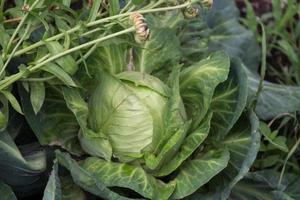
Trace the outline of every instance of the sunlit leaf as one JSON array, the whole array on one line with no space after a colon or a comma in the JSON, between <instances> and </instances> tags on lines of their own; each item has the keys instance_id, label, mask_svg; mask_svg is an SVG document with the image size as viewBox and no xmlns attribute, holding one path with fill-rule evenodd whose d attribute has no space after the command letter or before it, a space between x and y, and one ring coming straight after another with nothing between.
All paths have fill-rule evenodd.
<instances>
[{"instance_id":1,"label":"sunlit leaf","mask_svg":"<svg viewBox=\"0 0 300 200\"><path fill-rule=\"evenodd\" d=\"M34 83L30 83L30 98L33 109L35 113L39 112L44 102L45 98L45 87L43 82L32 82Z\"/></svg>"},{"instance_id":2,"label":"sunlit leaf","mask_svg":"<svg viewBox=\"0 0 300 200\"><path fill-rule=\"evenodd\" d=\"M70 172L74 182L82 188L87 191L99 197L101 197L108 200L130 200L130 198L124 197L115 192L110 189L100 180L92 174L87 171L83 168L74 160L68 154L57 151L56 156L60 164L68 169Z\"/></svg>"},{"instance_id":3,"label":"sunlit leaf","mask_svg":"<svg viewBox=\"0 0 300 200\"><path fill-rule=\"evenodd\" d=\"M21 114L23 114L21 107L14 95L10 92L6 90L2 90L1 93L6 97L10 104L15 110Z\"/></svg>"},{"instance_id":4,"label":"sunlit leaf","mask_svg":"<svg viewBox=\"0 0 300 200\"><path fill-rule=\"evenodd\" d=\"M137 59L135 61L134 66L135 70L147 73L151 73L152 71L157 70L163 67L167 68L171 68L173 64L178 62L181 56L180 47L180 43L176 35L171 29L167 28L152 28L151 30L149 39L140 47L135 48L136 52Z\"/></svg>"},{"instance_id":5,"label":"sunlit leaf","mask_svg":"<svg viewBox=\"0 0 300 200\"><path fill-rule=\"evenodd\" d=\"M224 138L226 135L236 122L242 113L246 105L247 101L247 88L248 90L247 81L247 76L243 64L238 60L231 60L231 66L229 76L227 80L219 85L216 89L213 97L211 103L211 108L214 114L213 115L212 123L210 131L212 137Z\"/></svg>"},{"instance_id":6,"label":"sunlit leaf","mask_svg":"<svg viewBox=\"0 0 300 200\"><path fill-rule=\"evenodd\" d=\"M81 129L79 133L79 140L82 148L91 155L101 157L107 159L105 160L110 160L112 155L112 147L110 142L106 136L101 133L96 133L88 127L87 123L88 121L88 106L86 102L82 98L80 94L77 90L69 88L63 88L63 92L64 98L68 107L74 114Z\"/></svg>"},{"instance_id":7,"label":"sunlit leaf","mask_svg":"<svg viewBox=\"0 0 300 200\"><path fill-rule=\"evenodd\" d=\"M186 196L191 194L205 184L227 166L230 156L228 150L211 150L206 153L194 159L188 161L179 169L179 173L174 180L176 184L176 188L171 198L174 199L181 199Z\"/></svg>"},{"instance_id":8,"label":"sunlit leaf","mask_svg":"<svg viewBox=\"0 0 300 200\"><path fill-rule=\"evenodd\" d=\"M214 91L218 84L226 80L229 70L230 62L228 57L225 53L221 52L216 52L211 55L207 58L183 70L180 79L180 84L181 94L183 98L187 111L188 117L193 119L193 128L196 128L205 115L208 110Z\"/></svg>"},{"instance_id":9,"label":"sunlit leaf","mask_svg":"<svg viewBox=\"0 0 300 200\"><path fill-rule=\"evenodd\" d=\"M71 55L67 55L65 56L64 56L55 60L55 61L63 70L64 71L69 74L72 75L78 70L78 66L76 62L72 56ZM65 50L61 44L56 41L51 41L53 42L46 42L46 45L48 49L51 54L51 55L55 55L64 51L66 51ZM68 27L67 31L69 29Z\"/></svg>"},{"instance_id":10,"label":"sunlit leaf","mask_svg":"<svg viewBox=\"0 0 300 200\"><path fill-rule=\"evenodd\" d=\"M168 199L174 190L175 188L175 184L165 184L161 181L156 179L146 172L143 168L124 163L120 163L108 162L94 157L90 157L83 162L82 168L109 187L117 186L131 189L145 197L151 199L157 199L159 198L164 199Z\"/></svg>"},{"instance_id":11,"label":"sunlit leaf","mask_svg":"<svg viewBox=\"0 0 300 200\"><path fill-rule=\"evenodd\" d=\"M49 63L42 68L43 70L48 72L54 75L55 76L65 84L68 86L71 86L76 87L76 85L72 78L62 69L57 65L53 63Z\"/></svg>"}]
</instances>

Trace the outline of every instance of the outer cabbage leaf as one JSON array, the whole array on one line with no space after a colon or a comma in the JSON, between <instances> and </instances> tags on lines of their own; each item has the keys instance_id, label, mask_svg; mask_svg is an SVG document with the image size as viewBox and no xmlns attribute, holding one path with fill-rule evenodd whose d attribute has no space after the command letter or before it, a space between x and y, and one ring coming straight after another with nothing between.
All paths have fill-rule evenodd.
<instances>
[{"instance_id":1,"label":"outer cabbage leaf","mask_svg":"<svg viewBox=\"0 0 300 200\"><path fill-rule=\"evenodd\" d=\"M261 136L259 130L259 123L258 119L256 115L253 111L249 111L248 116L248 124L244 125L241 125L243 118L243 116L240 120L236 125L231 131L231 132L221 144L225 146L230 150L231 159L228 167L224 171L224 176L229 177L229 181L222 193L222 199L227 199L232 189L238 181L242 179L250 169L256 157L259 150L260 144L260 140Z\"/></svg>"},{"instance_id":2,"label":"outer cabbage leaf","mask_svg":"<svg viewBox=\"0 0 300 200\"><path fill-rule=\"evenodd\" d=\"M77 137L79 129L76 119L67 107L62 95L60 95L52 91L54 90L47 89L45 101L42 108L39 113L35 114L30 102L29 92L28 94L25 89L20 86L19 88L19 92L21 99L23 110L26 120L30 126L39 141L40 144L45 145L58 145L66 149L73 154L77 155L81 155L83 152L78 141Z\"/></svg>"},{"instance_id":3,"label":"outer cabbage leaf","mask_svg":"<svg viewBox=\"0 0 300 200\"><path fill-rule=\"evenodd\" d=\"M210 122L212 117L212 113L208 113L207 117L205 117L197 129L191 133L188 134L181 146L177 154L170 160L162 166L158 172L154 173L156 177L157 176L164 176L168 175L174 171L178 168L179 168L182 163L189 158L192 154L206 138L208 135L210 128Z\"/></svg>"},{"instance_id":4,"label":"outer cabbage leaf","mask_svg":"<svg viewBox=\"0 0 300 200\"><path fill-rule=\"evenodd\" d=\"M176 188L171 198L174 199L181 199L191 194L206 183L226 167L228 163L230 156L228 151L225 149L223 150L211 150L199 157L188 161L179 169L179 173L175 179L173 180L176 184Z\"/></svg>"},{"instance_id":5,"label":"outer cabbage leaf","mask_svg":"<svg viewBox=\"0 0 300 200\"><path fill-rule=\"evenodd\" d=\"M232 57L240 58L248 69L249 87L249 100L252 100L257 90L260 77L257 74L260 58L260 49L256 42L252 33L244 28L239 22L238 10L235 5L234 1L226 0L219 0L208 13L205 18L209 28L209 50L224 50ZM268 82L264 80L263 85L264 87L260 94L257 105L256 111L259 118L266 120L271 119L284 112L292 112L296 110L300 110L300 87L288 86ZM196 43L202 43L202 38L192 39ZM201 22L197 23L201 25Z\"/></svg>"},{"instance_id":6,"label":"outer cabbage leaf","mask_svg":"<svg viewBox=\"0 0 300 200\"><path fill-rule=\"evenodd\" d=\"M58 160L59 164L67 168L70 172L74 182L79 186L85 190L99 197L101 197L108 200L130 200L130 198L124 197L113 191L104 185L104 183L102 182L96 177L92 174L88 172L79 165L76 161L71 158L69 154L63 153L59 151L56 151L56 156Z\"/></svg>"},{"instance_id":7,"label":"outer cabbage leaf","mask_svg":"<svg viewBox=\"0 0 300 200\"><path fill-rule=\"evenodd\" d=\"M260 118L264 120L268 120L273 118L282 113L298 111L300 110L300 87L294 86L288 86L279 84L275 84L264 80L263 84L263 88L257 101L256 112ZM250 100L254 98L259 85L259 77L248 71L249 99Z\"/></svg>"},{"instance_id":8,"label":"outer cabbage leaf","mask_svg":"<svg viewBox=\"0 0 300 200\"><path fill-rule=\"evenodd\" d=\"M151 199L169 199L175 188L175 183L170 184L166 184L161 181L156 179L145 171L142 167L128 164L124 163L120 163L108 162L94 157L90 157L85 160L81 165L83 169L84 169L102 182L108 187L118 187L127 188L131 189L140 194L144 197Z\"/></svg>"},{"instance_id":9,"label":"outer cabbage leaf","mask_svg":"<svg viewBox=\"0 0 300 200\"><path fill-rule=\"evenodd\" d=\"M214 112L212 120L210 132L213 138L217 137L220 139L224 138L236 122L242 113L246 105L247 101L247 91L248 87L247 82L247 77L244 65L237 59L232 59L230 71L228 79L224 82L219 85L216 89L214 95L212 99L210 109Z\"/></svg>"},{"instance_id":10,"label":"outer cabbage leaf","mask_svg":"<svg viewBox=\"0 0 300 200\"><path fill-rule=\"evenodd\" d=\"M58 164L56 159L54 162L53 169L50 176L46 187L44 191L43 200L84 200L86 199L85 194L81 189L81 188L74 184L71 177L70 176L64 177L59 177L58 174Z\"/></svg>"},{"instance_id":11,"label":"outer cabbage leaf","mask_svg":"<svg viewBox=\"0 0 300 200\"><path fill-rule=\"evenodd\" d=\"M40 150L33 152L25 157L23 157L21 153L9 134L5 131L0 133L0 179L4 181L7 184L13 187L14 191L20 195L26 194L26 195L34 193L37 189L43 186L43 174L46 168L46 157L45 152Z\"/></svg>"},{"instance_id":12,"label":"outer cabbage leaf","mask_svg":"<svg viewBox=\"0 0 300 200\"><path fill-rule=\"evenodd\" d=\"M180 79L180 88L182 97L187 110L188 117L193 118L193 128L197 128L200 122L208 111L214 91L218 84L226 80L228 75L229 71L230 62L228 57L225 53L221 52L212 53L208 58L196 63L189 67L184 69L181 74Z\"/></svg>"},{"instance_id":13,"label":"outer cabbage leaf","mask_svg":"<svg viewBox=\"0 0 300 200\"><path fill-rule=\"evenodd\" d=\"M87 103L83 100L79 92L75 89L67 88L63 88L63 95L66 103L68 107L73 113L74 114L81 129L80 130L79 135L79 139L81 146L84 150L85 151L91 155L105 158L106 160L110 160L112 155L112 148L110 142L109 142L107 137L100 133L96 133L94 132L90 129L89 128L87 124L88 116L88 107Z\"/></svg>"},{"instance_id":14,"label":"outer cabbage leaf","mask_svg":"<svg viewBox=\"0 0 300 200\"><path fill-rule=\"evenodd\" d=\"M225 139L219 141L215 141L215 143L220 145L220 147L228 149L230 153L230 159L228 165L220 174L210 181L209 185L209 189L206 193L204 188L204 191L200 191L190 196L188 199L194 200L199 199L209 200L220 199L224 200L228 198L233 187L246 175L254 161L259 150L260 139L259 126L259 122L254 112L249 110L248 117L243 115L228 134Z\"/></svg>"},{"instance_id":15,"label":"outer cabbage leaf","mask_svg":"<svg viewBox=\"0 0 300 200\"><path fill-rule=\"evenodd\" d=\"M160 68L165 67L172 66L172 64L177 63L181 56L180 47L180 43L175 33L169 28L157 28L153 27L151 30L149 39L140 47L135 49L135 55L137 59L135 60L134 65L135 70L142 72L149 73Z\"/></svg>"},{"instance_id":16,"label":"outer cabbage leaf","mask_svg":"<svg viewBox=\"0 0 300 200\"><path fill-rule=\"evenodd\" d=\"M156 148L152 154L146 154L145 156L146 166L152 170L156 170L162 166L162 164L167 163L179 149L184 140L187 133L190 127L190 121L186 121L186 115L183 104L180 94L179 82L180 68L179 66L175 66L170 76L170 80L171 92L169 100L168 98L167 108L164 114L164 122L165 128L158 144Z\"/></svg>"},{"instance_id":17,"label":"outer cabbage leaf","mask_svg":"<svg viewBox=\"0 0 300 200\"><path fill-rule=\"evenodd\" d=\"M272 199L279 200L295 200L300 198L300 194L299 189L300 179L298 175L286 173L280 185L277 184L279 179L280 173L273 170L262 170L264 171L259 171L251 173L247 173L249 174L235 186L229 198L230 200L239 198L239 199L262 200L274 200Z\"/></svg>"},{"instance_id":18,"label":"outer cabbage leaf","mask_svg":"<svg viewBox=\"0 0 300 200\"><path fill-rule=\"evenodd\" d=\"M227 52L230 57L235 57L241 59L242 61L251 71L256 72L258 68L260 59L260 49L256 41L252 32L244 27L239 23L239 11L235 5L235 2L230 0L220 0L216 3L214 3L212 8L204 17L209 29L209 41L208 43L209 49L213 51L218 50L223 50Z\"/></svg>"},{"instance_id":19,"label":"outer cabbage leaf","mask_svg":"<svg viewBox=\"0 0 300 200\"><path fill-rule=\"evenodd\" d=\"M125 70L127 67L126 59L128 55L127 49L127 45L125 44L117 44L111 43L113 44L105 44L97 48L93 54L87 59L87 65L91 68L95 68L90 70L93 71L99 72L99 68L101 67L113 74L116 74L121 72Z\"/></svg>"}]
</instances>

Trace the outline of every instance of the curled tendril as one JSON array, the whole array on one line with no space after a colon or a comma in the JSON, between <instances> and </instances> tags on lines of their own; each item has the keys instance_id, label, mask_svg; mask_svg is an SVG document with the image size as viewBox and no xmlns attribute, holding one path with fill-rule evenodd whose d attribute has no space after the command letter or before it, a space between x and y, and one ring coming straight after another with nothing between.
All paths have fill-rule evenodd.
<instances>
[{"instance_id":1,"label":"curled tendril","mask_svg":"<svg viewBox=\"0 0 300 200\"><path fill-rule=\"evenodd\" d=\"M210 9L211 8L213 4L213 0L202 0L201 3L204 8Z\"/></svg>"},{"instance_id":2,"label":"curled tendril","mask_svg":"<svg viewBox=\"0 0 300 200\"><path fill-rule=\"evenodd\" d=\"M134 13L130 15L130 18L134 25L136 29L136 36L138 40L142 41L146 41L148 39L149 35L150 32L147 24L145 19L142 14L138 13Z\"/></svg>"},{"instance_id":3,"label":"curled tendril","mask_svg":"<svg viewBox=\"0 0 300 200\"><path fill-rule=\"evenodd\" d=\"M193 18L197 16L198 16L199 12L199 9L198 8L191 5L187 7L186 7L183 12L184 16L187 18Z\"/></svg>"},{"instance_id":4,"label":"curled tendril","mask_svg":"<svg viewBox=\"0 0 300 200\"><path fill-rule=\"evenodd\" d=\"M29 12L30 7L29 4L24 4L21 9L23 12Z\"/></svg>"}]
</instances>

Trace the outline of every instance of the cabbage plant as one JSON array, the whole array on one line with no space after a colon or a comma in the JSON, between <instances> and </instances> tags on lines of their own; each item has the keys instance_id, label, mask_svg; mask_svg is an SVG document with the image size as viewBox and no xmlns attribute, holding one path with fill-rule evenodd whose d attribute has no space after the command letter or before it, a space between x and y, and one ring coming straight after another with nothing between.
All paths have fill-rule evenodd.
<instances>
[{"instance_id":1,"label":"cabbage plant","mask_svg":"<svg viewBox=\"0 0 300 200\"><path fill-rule=\"evenodd\" d=\"M124 8L120 9L119 1L111 1L109 8L103 1L96 1L91 5L84 4L82 11L75 14L69 8L71 4L66 1L52 5L50 1L32 4L26 12L43 10L42 19L54 21L57 27L50 26L50 31L42 32L38 29L28 36L32 28L30 15L25 13L23 20L26 27L24 36L19 43L27 42L22 49L4 53L6 63L21 55L27 59L16 74L6 73L0 83L1 99L4 106L1 129L5 129L8 123L8 102L20 113L24 114L26 120L40 144L59 147L56 153L53 169L44 193L44 199L65 199L71 194L73 199L89 198L83 190L93 195L106 199L226 199L235 185L249 170L256 156L259 146L258 120L250 105L247 106L248 84L245 67L241 60L215 48L210 42L214 39L213 32L205 19L209 19L205 9L211 6L211 0L188 1L160 1L128 1ZM26 177L29 168L36 179L42 175L46 167L45 154L38 169L30 168L31 157L25 159L17 154L18 159L25 163L20 174ZM9 87L17 81L18 94L21 102L21 107ZM3 179L8 174L0 174L1 178L14 189L18 182L12 184ZM44 41L33 42L33 38L43 35ZM4 137L2 145L6 156L7 142ZM70 173L58 173L62 168L58 166L64 166ZM7 169L8 162L1 162L1 167ZM52 20L52 12L58 12ZM26 179L25 185L32 180ZM3 189L7 185L0 183ZM103 12L98 15L99 8ZM38 6L34 11L33 5Z\"/></svg>"},{"instance_id":2,"label":"cabbage plant","mask_svg":"<svg viewBox=\"0 0 300 200\"><path fill-rule=\"evenodd\" d=\"M73 113L79 126L78 140L84 156L76 160L66 152L57 151L56 156L60 164L69 170L75 184L94 195L107 199L203 199L207 198L226 199L234 186L248 171L256 156L259 146L258 120L251 108L246 109L247 97L247 78L244 65L238 59L230 59L226 53L221 51L214 52L207 50L200 56L188 59L189 50L185 50L185 43L196 38L183 28L187 22L179 11L168 13L164 15L146 16L150 32L149 38L137 45L129 45L123 42L109 43L98 48L89 58L86 63L92 79L85 75L78 80L84 89L63 87L62 93L67 106ZM63 146L73 154L72 149L65 145ZM174 16L178 17L173 24ZM213 186L218 182L218 187Z\"/></svg>"},{"instance_id":3,"label":"cabbage plant","mask_svg":"<svg viewBox=\"0 0 300 200\"><path fill-rule=\"evenodd\" d=\"M75 97L76 92L65 88L64 94L69 106L77 116L81 126L79 138L83 150L91 156L79 164L78 168L86 171L105 185L128 188L149 199L181 199L191 194L226 167L230 157L229 150L215 147L206 148L212 144L204 143L209 134L213 112L209 107L215 87L227 79L230 64L228 56L222 52L212 53L208 58L183 69L180 65L174 65L167 79L163 81L151 74L135 71L126 71L116 74L112 74L102 71L100 75L100 80L93 92L87 104L83 99L79 102L80 97ZM59 161L72 170L74 164L70 158L63 153L58 153ZM114 196L118 196L112 189ZM102 197L111 198L104 195Z\"/></svg>"}]
</instances>

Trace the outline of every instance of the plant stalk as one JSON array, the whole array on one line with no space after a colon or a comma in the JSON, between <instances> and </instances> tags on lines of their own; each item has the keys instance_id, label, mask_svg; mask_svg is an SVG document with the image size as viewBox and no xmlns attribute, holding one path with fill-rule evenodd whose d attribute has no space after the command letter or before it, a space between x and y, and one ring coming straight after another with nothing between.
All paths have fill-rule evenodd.
<instances>
[{"instance_id":1,"label":"plant stalk","mask_svg":"<svg viewBox=\"0 0 300 200\"><path fill-rule=\"evenodd\" d=\"M94 26L124 17L127 17L136 12L143 14L157 12L169 11L172 10L184 8L191 4L188 2L186 3L175 6L158 8L148 9L138 11L134 11L120 14L108 17L91 22L87 24L86 23L86 27L90 27ZM71 29L70 29L64 33L61 33L51 37L45 40L47 42L57 40L65 36L65 34L70 34L75 32L81 29L82 27L82 25L78 25ZM17 56L21 55L29 51L41 46L45 44L45 42L44 41L40 41L27 47L18 51L14 54L14 57Z\"/></svg>"},{"instance_id":2,"label":"plant stalk","mask_svg":"<svg viewBox=\"0 0 300 200\"><path fill-rule=\"evenodd\" d=\"M72 48L53 56L33 66L30 66L27 68L29 72L33 72L43 67L48 63L66 55L74 52L81 49L86 48L95 44L112 38L114 37L136 31L135 30L135 27L130 27L130 28L111 34L91 41L78 46ZM12 75L1 81L0 82L0 90L2 90L4 89L21 78L24 74L24 72L21 72L21 71L16 74Z\"/></svg>"}]
</instances>

